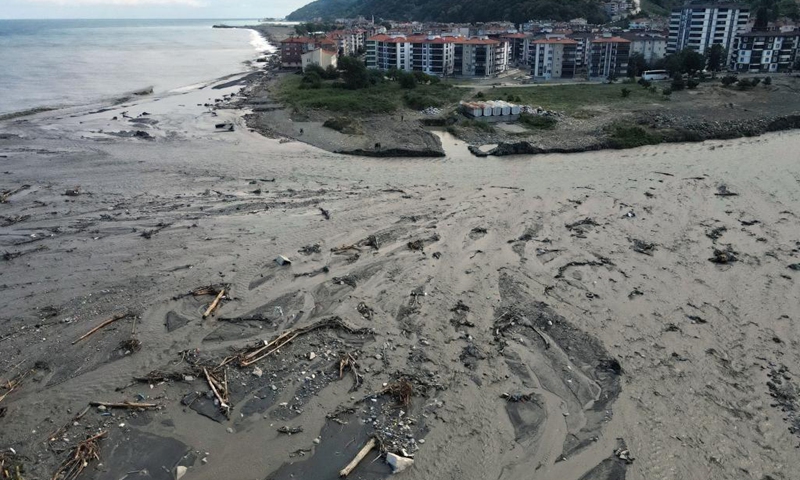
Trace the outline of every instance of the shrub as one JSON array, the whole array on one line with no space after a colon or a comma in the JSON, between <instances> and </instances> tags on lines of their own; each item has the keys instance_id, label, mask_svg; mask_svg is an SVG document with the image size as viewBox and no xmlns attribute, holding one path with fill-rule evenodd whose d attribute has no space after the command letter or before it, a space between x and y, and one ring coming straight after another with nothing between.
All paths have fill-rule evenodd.
<instances>
[{"instance_id":1,"label":"shrub","mask_svg":"<svg viewBox=\"0 0 800 480\"><path fill-rule=\"evenodd\" d=\"M474 98L479 99L483 99L485 96L483 92L478 92L474 97Z\"/></svg>"},{"instance_id":2,"label":"shrub","mask_svg":"<svg viewBox=\"0 0 800 480\"><path fill-rule=\"evenodd\" d=\"M754 87L761 83L761 78L759 77L754 77L751 81L751 85Z\"/></svg>"},{"instance_id":3,"label":"shrub","mask_svg":"<svg viewBox=\"0 0 800 480\"><path fill-rule=\"evenodd\" d=\"M624 98L626 98L630 96L631 92L631 90L627 88L622 88L621 91L621 96Z\"/></svg>"},{"instance_id":4,"label":"shrub","mask_svg":"<svg viewBox=\"0 0 800 480\"><path fill-rule=\"evenodd\" d=\"M321 67L320 65L316 64L310 64L304 69L304 73L307 74L315 73L317 75L321 78L324 78L326 75L326 70Z\"/></svg>"},{"instance_id":5,"label":"shrub","mask_svg":"<svg viewBox=\"0 0 800 480\"><path fill-rule=\"evenodd\" d=\"M325 79L331 80L335 80L339 78L339 73L337 69L337 68L332 65L329 65L325 70L325 74L320 76Z\"/></svg>"},{"instance_id":6,"label":"shrub","mask_svg":"<svg viewBox=\"0 0 800 480\"><path fill-rule=\"evenodd\" d=\"M635 83L635 79L633 78L627 77L623 79L621 83L624 84L631 84Z\"/></svg>"},{"instance_id":7,"label":"shrub","mask_svg":"<svg viewBox=\"0 0 800 480\"><path fill-rule=\"evenodd\" d=\"M654 85L651 85L648 90L649 90L651 94L655 94L658 92L658 88Z\"/></svg>"},{"instance_id":8,"label":"shrub","mask_svg":"<svg viewBox=\"0 0 800 480\"><path fill-rule=\"evenodd\" d=\"M763 83L766 86L770 86L772 83L772 78L769 76L768 76L764 78Z\"/></svg>"},{"instance_id":9,"label":"shrub","mask_svg":"<svg viewBox=\"0 0 800 480\"><path fill-rule=\"evenodd\" d=\"M417 81L414 75L409 73L401 72L399 76L399 83L401 88L406 89L413 89L417 86Z\"/></svg>"},{"instance_id":10,"label":"shrub","mask_svg":"<svg viewBox=\"0 0 800 480\"><path fill-rule=\"evenodd\" d=\"M555 127L558 121L553 117L547 116L534 115L525 113L521 113L519 118L519 122L524 125L531 128L540 129L551 129Z\"/></svg>"},{"instance_id":11,"label":"shrub","mask_svg":"<svg viewBox=\"0 0 800 480\"><path fill-rule=\"evenodd\" d=\"M663 137L655 133L650 133L640 126L618 125L611 126L608 142L610 147L619 149L626 148L632 148L641 146L658 144L663 142Z\"/></svg>"},{"instance_id":12,"label":"shrub","mask_svg":"<svg viewBox=\"0 0 800 480\"><path fill-rule=\"evenodd\" d=\"M300 89L317 89L321 88L322 84L322 79L319 74L314 71L304 74L301 82Z\"/></svg>"},{"instance_id":13,"label":"shrub","mask_svg":"<svg viewBox=\"0 0 800 480\"><path fill-rule=\"evenodd\" d=\"M737 77L733 75L727 75L721 78L721 82L723 86L730 86L737 82Z\"/></svg>"},{"instance_id":14,"label":"shrub","mask_svg":"<svg viewBox=\"0 0 800 480\"><path fill-rule=\"evenodd\" d=\"M757 85L756 79L751 80L745 79L739 79L737 83L736 84L739 90L747 90Z\"/></svg>"},{"instance_id":15,"label":"shrub","mask_svg":"<svg viewBox=\"0 0 800 480\"><path fill-rule=\"evenodd\" d=\"M695 89L699 86L700 82L696 79L692 78L688 80L687 84L687 88L690 89Z\"/></svg>"},{"instance_id":16,"label":"shrub","mask_svg":"<svg viewBox=\"0 0 800 480\"><path fill-rule=\"evenodd\" d=\"M642 87L647 88L651 87L652 83L652 82L643 78L640 78L638 82Z\"/></svg>"},{"instance_id":17,"label":"shrub","mask_svg":"<svg viewBox=\"0 0 800 480\"><path fill-rule=\"evenodd\" d=\"M678 74L676 74L673 79L671 85L671 86L672 91L679 91L684 89L686 85L685 81L683 79L682 75Z\"/></svg>"},{"instance_id":18,"label":"shrub","mask_svg":"<svg viewBox=\"0 0 800 480\"><path fill-rule=\"evenodd\" d=\"M382 83L386 80L382 71L370 69L368 73L369 84L374 86Z\"/></svg>"},{"instance_id":19,"label":"shrub","mask_svg":"<svg viewBox=\"0 0 800 480\"><path fill-rule=\"evenodd\" d=\"M669 97L672 93L672 89L668 87L666 87L662 89L662 94L665 96Z\"/></svg>"}]
</instances>

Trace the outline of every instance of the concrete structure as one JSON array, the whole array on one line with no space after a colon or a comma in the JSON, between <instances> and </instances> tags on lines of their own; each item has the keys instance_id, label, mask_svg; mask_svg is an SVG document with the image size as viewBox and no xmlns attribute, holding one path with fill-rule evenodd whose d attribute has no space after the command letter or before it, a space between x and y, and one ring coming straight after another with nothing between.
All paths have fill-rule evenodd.
<instances>
[{"instance_id":1,"label":"concrete structure","mask_svg":"<svg viewBox=\"0 0 800 480\"><path fill-rule=\"evenodd\" d=\"M726 3L715 4L703 3L690 3L681 7L673 9L670 16L669 37L667 48L668 55L688 48L704 54L713 44L720 44L730 53L735 35L739 32L743 32L747 25L750 13L748 6L744 4Z\"/></svg>"},{"instance_id":2,"label":"concrete structure","mask_svg":"<svg viewBox=\"0 0 800 480\"><path fill-rule=\"evenodd\" d=\"M574 40L564 37L556 37L533 40L532 76L545 79L558 78L574 78L576 73L576 53L578 42Z\"/></svg>"},{"instance_id":3,"label":"concrete structure","mask_svg":"<svg viewBox=\"0 0 800 480\"><path fill-rule=\"evenodd\" d=\"M317 47L315 38L306 37L291 37L281 41L280 59L282 68L302 68L302 54L312 50Z\"/></svg>"},{"instance_id":4,"label":"concrete structure","mask_svg":"<svg viewBox=\"0 0 800 480\"><path fill-rule=\"evenodd\" d=\"M413 71L421 71L427 74L446 77L454 74L454 64L455 50L454 37L424 36L418 36L416 37L408 37L407 41L411 43L412 60L411 67Z\"/></svg>"},{"instance_id":5,"label":"concrete structure","mask_svg":"<svg viewBox=\"0 0 800 480\"><path fill-rule=\"evenodd\" d=\"M622 77L626 75L630 50L631 41L618 37L605 36L592 39L591 41L588 62L588 76L591 78L607 78L610 76Z\"/></svg>"},{"instance_id":6,"label":"concrete structure","mask_svg":"<svg viewBox=\"0 0 800 480\"><path fill-rule=\"evenodd\" d=\"M666 56L667 48L667 37L657 33L631 32L619 34L622 37L631 42L630 54L636 53L641 54L647 63L652 63Z\"/></svg>"},{"instance_id":7,"label":"concrete structure","mask_svg":"<svg viewBox=\"0 0 800 480\"><path fill-rule=\"evenodd\" d=\"M406 37L399 35L379 35L368 38L366 46L366 64L367 68L386 70L393 68L406 71L411 71L411 43L407 41Z\"/></svg>"},{"instance_id":8,"label":"concrete structure","mask_svg":"<svg viewBox=\"0 0 800 480\"><path fill-rule=\"evenodd\" d=\"M730 68L738 72L757 73L773 73L790 71L798 58L798 45L800 41L800 31L789 32L767 31L754 31L736 36L731 56Z\"/></svg>"},{"instance_id":9,"label":"concrete structure","mask_svg":"<svg viewBox=\"0 0 800 480\"><path fill-rule=\"evenodd\" d=\"M508 70L509 42L491 39L486 37L474 38L431 35L427 36L419 35L406 36L402 35L378 35L369 38L366 43L367 61L367 68L386 70L393 68L405 71L419 71L438 76L493 76Z\"/></svg>"},{"instance_id":10,"label":"concrete structure","mask_svg":"<svg viewBox=\"0 0 800 480\"><path fill-rule=\"evenodd\" d=\"M483 37L469 38L457 37L455 43L454 74L464 76L491 76L506 71L508 64L507 48L508 43Z\"/></svg>"},{"instance_id":11,"label":"concrete structure","mask_svg":"<svg viewBox=\"0 0 800 480\"><path fill-rule=\"evenodd\" d=\"M529 63L526 49L527 44L526 41L530 37L523 33L510 33L508 34L504 34L499 37L499 40L508 42L509 46L509 64L518 65L526 65Z\"/></svg>"},{"instance_id":12,"label":"concrete structure","mask_svg":"<svg viewBox=\"0 0 800 480\"><path fill-rule=\"evenodd\" d=\"M338 61L338 52L334 50L326 50L321 48L317 48L301 54L302 67L304 71L309 65L316 64L323 68L327 68L330 66L337 67Z\"/></svg>"}]
</instances>

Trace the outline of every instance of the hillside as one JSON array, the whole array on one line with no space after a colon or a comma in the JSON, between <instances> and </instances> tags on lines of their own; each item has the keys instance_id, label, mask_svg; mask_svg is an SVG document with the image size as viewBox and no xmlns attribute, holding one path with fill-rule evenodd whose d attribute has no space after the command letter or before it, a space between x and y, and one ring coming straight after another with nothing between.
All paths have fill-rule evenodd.
<instances>
[{"instance_id":1,"label":"hillside","mask_svg":"<svg viewBox=\"0 0 800 480\"><path fill-rule=\"evenodd\" d=\"M296 21L319 18L328 19L359 16L403 20L455 22L480 22L504 20L520 23L536 18L542 19L567 20L579 17L585 18L592 23L602 23L608 20L602 9L602 3L598 0L498 0L490 2L483 0L317 0L289 14L286 19Z\"/></svg>"}]
</instances>

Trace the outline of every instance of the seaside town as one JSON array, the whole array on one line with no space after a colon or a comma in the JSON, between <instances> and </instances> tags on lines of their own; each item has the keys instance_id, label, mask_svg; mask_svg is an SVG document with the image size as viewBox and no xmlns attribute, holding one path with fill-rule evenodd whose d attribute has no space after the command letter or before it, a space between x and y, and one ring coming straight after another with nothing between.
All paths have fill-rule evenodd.
<instances>
[{"instance_id":1,"label":"seaside town","mask_svg":"<svg viewBox=\"0 0 800 480\"><path fill-rule=\"evenodd\" d=\"M417 71L441 77L495 77L507 75L511 72L528 74L534 80L604 79L640 76L647 70L668 70L666 57L687 50L708 56L717 45L722 51L713 69L745 73L782 73L800 70L798 51L800 31L795 23L788 19L757 23L758 17L745 3L711 2L699 0L673 9L668 18L639 17L636 4L625 1L608 2L603 5L613 23L609 25L592 25L582 18L561 22L535 20L519 25L507 22L495 22L476 25L413 22L376 24L374 19L338 19L330 25L335 29L294 36L281 41L281 67L286 68L304 68L311 64L335 67L339 55L364 55L367 68L384 70Z\"/></svg>"}]
</instances>

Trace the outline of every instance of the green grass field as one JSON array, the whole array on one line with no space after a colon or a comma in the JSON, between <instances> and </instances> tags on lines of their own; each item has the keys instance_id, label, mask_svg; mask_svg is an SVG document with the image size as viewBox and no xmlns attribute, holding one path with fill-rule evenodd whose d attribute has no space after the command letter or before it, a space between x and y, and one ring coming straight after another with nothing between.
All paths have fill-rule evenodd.
<instances>
[{"instance_id":1,"label":"green grass field","mask_svg":"<svg viewBox=\"0 0 800 480\"><path fill-rule=\"evenodd\" d=\"M328 110L343 115L354 113L390 113L405 107L420 110L431 106L440 108L455 104L468 93L465 89L454 88L448 84L420 85L411 90L402 89L396 81L386 81L360 90L349 90L342 88L338 82L325 81L320 89L301 89L301 75L291 75L281 79L277 89L276 99L299 110L313 109Z\"/></svg>"},{"instance_id":2,"label":"green grass field","mask_svg":"<svg viewBox=\"0 0 800 480\"><path fill-rule=\"evenodd\" d=\"M541 107L550 110L564 111L568 113L572 113L593 105L600 105L628 107L665 101L661 93L652 93L638 84L623 84L618 82L614 84L564 84L514 88L498 88L484 91L485 100L506 100L508 96L519 97L522 104ZM621 93L623 88L628 88L631 92L628 97L624 98Z\"/></svg>"}]
</instances>

